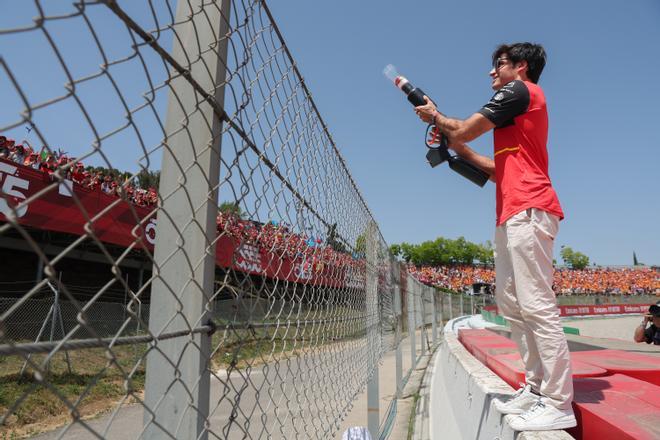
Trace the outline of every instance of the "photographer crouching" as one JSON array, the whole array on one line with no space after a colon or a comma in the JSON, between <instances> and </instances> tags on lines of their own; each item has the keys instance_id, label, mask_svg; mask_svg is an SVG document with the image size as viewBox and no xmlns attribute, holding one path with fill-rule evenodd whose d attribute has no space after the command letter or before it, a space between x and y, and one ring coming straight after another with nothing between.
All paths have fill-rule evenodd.
<instances>
[{"instance_id":1,"label":"photographer crouching","mask_svg":"<svg viewBox=\"0 0 660 440\"><path fill-rule=\"evenodd\" d=\"M649 307L649 313L645 315L642 322L635 330L634 337L634 341L640 343L645 342L648 344L660 345L660 302L659 302ZM652 324L647 327L648 323Z\"/></svg>"}]
</instances>

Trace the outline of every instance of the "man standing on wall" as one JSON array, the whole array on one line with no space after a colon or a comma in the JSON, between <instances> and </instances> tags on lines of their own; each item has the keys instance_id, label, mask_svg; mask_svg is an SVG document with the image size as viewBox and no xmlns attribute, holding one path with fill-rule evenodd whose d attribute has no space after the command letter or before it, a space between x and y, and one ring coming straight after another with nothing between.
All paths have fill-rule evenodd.
<instances>
[{"instance_id":1,"label":"man standing on wall","mask_svg":"<svg viewBox=\"0 0 660 440\"><path fill-rule=\"evenodd\" d=\"M447 137L451 148L462 157L487 172L496 184L496 226L495 241L496 299L501 313L510 322L512 337L517 344L525 366L526 384L507 401L495 400L496 409L505 414L519 414L509 424L517 431L563 429L575 426L576 422L572 408L573 388L569 353L553 289L553 244L563 212L549 177L547 148L548 122L545 97L537 83L546 62L546 53L541 45L529 43L499 45L492 56L493 67L490 72L492 87L496 92L488 103L466 120L449 118L439 112L427 97L427 105L414 108L424 122L435 124ZM475 153L466 143L494 129L494 159Z\"/></svg>"}]
</instances>

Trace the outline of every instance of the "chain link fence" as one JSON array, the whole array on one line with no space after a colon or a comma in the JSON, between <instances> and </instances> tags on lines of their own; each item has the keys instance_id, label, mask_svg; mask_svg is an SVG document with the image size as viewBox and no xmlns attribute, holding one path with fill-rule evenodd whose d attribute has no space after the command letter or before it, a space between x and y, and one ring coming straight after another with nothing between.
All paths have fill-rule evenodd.
<instances>
[{"instance_id":1,"label":"chain link fence","mask_svg":"<svg viewBox=\"0 0 660 440\"><path fill-rule=\"evenodd\" d=\"M152 439L261 438L334 438L360 392L379 393L374 381L384 354L397 351L400 389L421 355L434 347L444 305L440 293L409 279L391 254L332 137L264 1L199 0L35 2L19 2L0 20L0 88L3 98L0 116L0 246L2 252L0 318L0 436L24 437L38 430L52 430L40 438L148 438ZM369 418L371 432L386 432L386 417ZM409 362L401 359L404 344L410 352Z\"/></svg>"}]
</instances>

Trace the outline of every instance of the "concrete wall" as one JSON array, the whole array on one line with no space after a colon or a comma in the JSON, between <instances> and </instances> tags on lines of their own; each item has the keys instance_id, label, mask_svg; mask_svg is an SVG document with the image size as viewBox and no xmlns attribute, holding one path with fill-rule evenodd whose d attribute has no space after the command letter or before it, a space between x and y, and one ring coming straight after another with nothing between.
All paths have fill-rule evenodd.
<instances>
[{"instance_id":1,"label":"concrete wall","mask_svg":"<svg viewBox=\"0 0 660 440\"><path fill-rule=\"evenodd\" d=\"M431 440L451 439L460 440L474 439L503 440L515 439L522 440L569 440L573 438L564 431L524 432L516 434L509 426L507 421L510 416L502 416L491 404L493 398L513 394L514 390L501 379L472 356L457 339L456 334L446 331L443 336L443 343L435 355L431 379L429 418Z\"/></svg>"}]
</instances>

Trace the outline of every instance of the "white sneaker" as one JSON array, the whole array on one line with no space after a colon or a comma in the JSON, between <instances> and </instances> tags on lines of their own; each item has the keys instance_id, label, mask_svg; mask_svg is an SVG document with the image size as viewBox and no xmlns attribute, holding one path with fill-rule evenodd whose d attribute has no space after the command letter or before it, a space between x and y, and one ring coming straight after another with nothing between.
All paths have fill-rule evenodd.
<instances>
[{"instance_id":1,"label":"white sneaker","mask_svg":"<svg viewBox=\"0 0 660 440\"><path fill-rule=\"evenodd\" d=\"M508 424L516 431L540 431L566 429L576 426L577 422L572 409L562 410L557 408L552 405L544 403L542 400L538 400L529 410L511 420Z\"/></svg>"},{"instance_id":2,"label":"white sneaker","mask_svg":"<svg viewBox=\"0 0 660 440\"><path fill-rule=\"evenodd\" d=\"M540 396L531 392L531 387L528 383L505 401L494 399L494 406L501 414L522 414L533 406L540 398Z\"/></svg>"}]
</instances>

